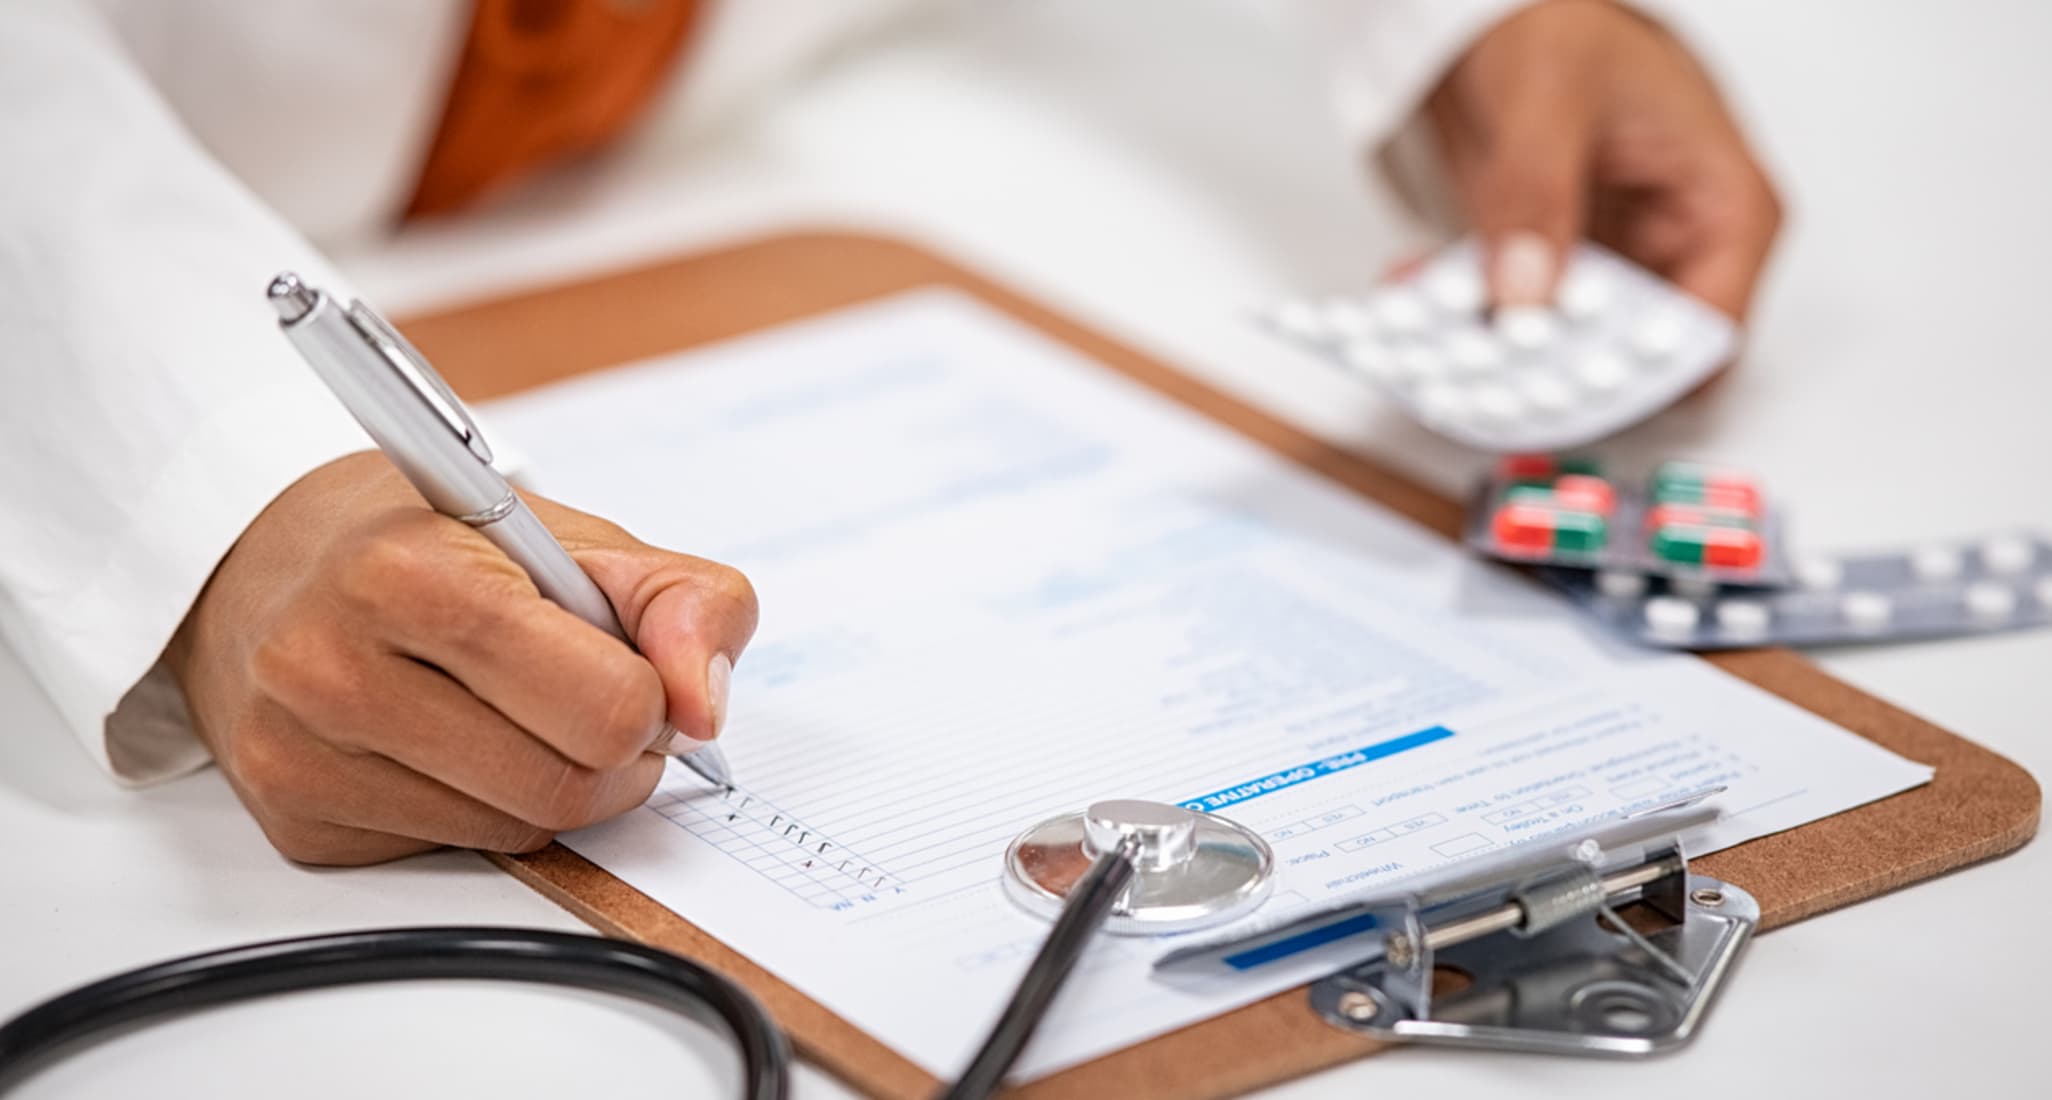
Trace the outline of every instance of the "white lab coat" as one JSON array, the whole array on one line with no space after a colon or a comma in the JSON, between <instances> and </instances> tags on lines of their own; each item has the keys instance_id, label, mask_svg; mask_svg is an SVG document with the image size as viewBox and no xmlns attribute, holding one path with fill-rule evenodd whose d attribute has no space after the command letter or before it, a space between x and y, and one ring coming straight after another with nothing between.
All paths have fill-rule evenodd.
<instances>
[{"instance_id":1,"label":"white lab coat","mask_svg":"<svg viewBox=\"0 0 2052 1100\"><path fill-rule=\"evenodd\" d=\"M219 560L268 501L310 469L369 444L278 335L259 289L287 267L339 284L309 240L336 241L381 231L405 202L435 125L468 18L462 0L96 0L10 0L0 11L0 483L0 635L20 655L90 753L121 780L147 783L206 761L159 655ZM1271 0L1274 18L1300 21L1329 57L1336 118L1366 149L1390 138L1459 50L1519 0ZM729 116L842 42L921 0L729 0L716 6L664 113L675 125L698 126Z\"/></svg>"}]
</instances>

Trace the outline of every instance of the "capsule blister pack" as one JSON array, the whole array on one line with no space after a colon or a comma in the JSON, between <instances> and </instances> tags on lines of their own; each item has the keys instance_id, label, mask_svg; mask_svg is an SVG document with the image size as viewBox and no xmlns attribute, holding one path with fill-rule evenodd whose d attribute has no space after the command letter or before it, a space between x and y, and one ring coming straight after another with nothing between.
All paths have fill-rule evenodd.
<instances>
[{"instance_id":1,"label":"capsule blister pack","mask_svg":"<svg viewBox=\"0 0 2052 1100\"><path fill-rule=\"evenodd\" d=\"M1786 583L1790 577L1777 517L1755 480L1739 471L1692 462L1668 462L1657 467L1641 486L1609 478L1593 459L1550 455L1518 455L1502 458L1470 508L1465 538L1468 544L1490 556L1520 562L1603 571L1612 576L1655 574L1674 578L1686 587L1711 583L1768 587Z\"/></svg>"},{"instance_id":2,"label":"capsule blister pack","mask_svg":"<svg viewBox=\"0 0 2052 1100\"><path fill-rule=\"evenodd\" d=\"M1926 545L1913 550L1804 558L1796 561L1794 586L1770 591L1705 587L1632 573L1544 568L1539 573L1611 626L1650 646L1696 650L1877 641L1982 633L2052 623L2052 546L2039 537L2003 533L1977 542Z\"/></svg>"},{"instance_id":3,"label":"capsule blister pack","mask_svg":"<svg viewBox=\"0 0 2052 1100\"><path fill-rule=\"evenodd\" d=\"M1500 452L1556 450L1584 445L1638 422L1681 397L1733 356L1738 330L1726 316L1610 250L1584 241L1570 253L1552 305L1488 308L1480 246L1470 238L1439 252L1416 271L1364 295L1283 303L1265 317L1270 328L1375 386L1424 424L1462 443Z\"/></svg>"}]
</instances>

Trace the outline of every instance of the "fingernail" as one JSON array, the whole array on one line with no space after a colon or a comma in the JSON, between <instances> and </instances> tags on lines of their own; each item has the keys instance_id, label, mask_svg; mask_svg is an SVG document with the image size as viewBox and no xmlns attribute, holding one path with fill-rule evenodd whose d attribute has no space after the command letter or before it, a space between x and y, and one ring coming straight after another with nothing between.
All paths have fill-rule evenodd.
<instances>
[{"instance_id":1,"label":"fingernail","mask_svg":"<svg viewBox=\"0 0 2052 1100\"><path fill-rule=\"evenodd\" d=\"M732 677L732 661L725 653L714 654L707 666L706 688L712 735L717 737L725 724Z\"/></svg>"},{"instance_id":2,"label":"fingernail","mask_svg":"<svg viewBox=\"0 0 2052 1100\"><path fill-rule=\"evenodd\" d=\"M1557 258L1553 246L1544 238L1530 231L1517 231L1503 237L1496 246L1493 260L1492 281L1497 305L1540 305L1550 301L1557 270Z\"/></svg>"}]
</instances>

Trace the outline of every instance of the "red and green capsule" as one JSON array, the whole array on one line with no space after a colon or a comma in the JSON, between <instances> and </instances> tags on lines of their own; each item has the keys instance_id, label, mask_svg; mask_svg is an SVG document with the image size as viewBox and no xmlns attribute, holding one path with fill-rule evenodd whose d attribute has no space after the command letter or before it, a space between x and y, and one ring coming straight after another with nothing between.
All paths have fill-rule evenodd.
<instances>
[{"instance_id":1,"label":"red and green capsule","mask_svg":"<svg viewBox=\"0 0 2052 1100\"><path fill-rule=\"evenodd\" d=\"M1543 503L1506 503L1497 509L1492 520L1492 536L1500 548L1513 554L1539 556L1555 553L1588 554L1602 549L1607 535L1607 520L1598 513L1554 506Z\"/></svg>"},{"instance_id":2,"label":"red and green capsule","mask_svg":"<svg viewBox=\"0 0 2052 1100\"><path fill-rule=\"evenodd\" d=\"M1763 543L1758 531L1746 526L1720 524L1675 522L1656 527L1651 534L1650 548L1657 557L1672 563L1738 569L1757 569L1763 558Z\"/></svg>"},{"instance_id":3,"label":"red and green capsule","mask_svg":"<svg viewBox=\"0 0 2052 1100\"><path fill-rule=\"evenodd\" d=\"M1666 462L1656 469L1649 487L1649 497L1656 504L1696 504L1745 512L1756 517L1762 512L1762 495L1756 483L1748 476L1740 472L1696 462Z\"/></svg>"}]
</instances>

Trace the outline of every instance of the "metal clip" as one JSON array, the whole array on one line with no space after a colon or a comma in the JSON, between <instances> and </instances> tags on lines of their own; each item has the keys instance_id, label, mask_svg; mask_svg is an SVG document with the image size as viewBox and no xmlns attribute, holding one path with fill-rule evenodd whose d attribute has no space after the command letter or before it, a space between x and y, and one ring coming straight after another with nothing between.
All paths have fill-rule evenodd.
<instances>
[{"instance_id":1,"label":"metal clip","mask_svg":"<svg viewBox=\"0 0 2052 1100\"><path fill-rule=\"evenodd\" d=\"M1311 986L1311 1007L1333 1026L1389 1040L1563 1054L1640 1058L1688 1043L1758 920L1758 905L1745 891L1714 879L1689 875L1681 846L1672 840L1645 850L1636 862L1598 866L1573 857L1450 896L1408 895L1373 910L1373 926L1383 930L1381 957L1333 974ZM1636 929L1618 909L1637 901L1672 924L1653 930Z\"/></svg>"},{"instance_id":2,"label":"metal clip","mask_svg":"<svg viewBox=\"0 0 2052 1100\"><path fill-rule=\"evenodd\" d=\"M348 319L363 337L480 461L491 464L494 455L461 400L426 360L403 336L372 309L360 301L353 301L346 312Z\"/></svg>"}]
</instances>

